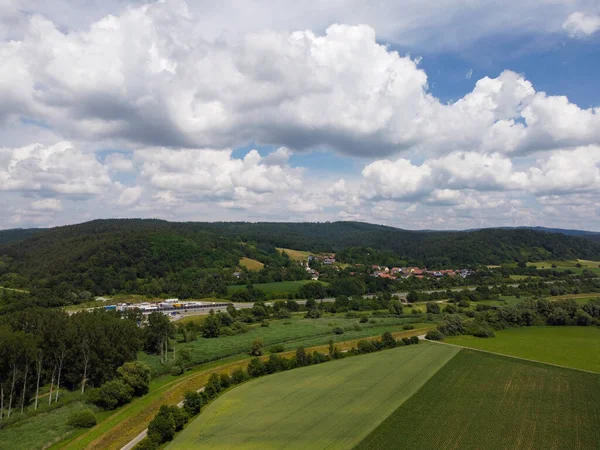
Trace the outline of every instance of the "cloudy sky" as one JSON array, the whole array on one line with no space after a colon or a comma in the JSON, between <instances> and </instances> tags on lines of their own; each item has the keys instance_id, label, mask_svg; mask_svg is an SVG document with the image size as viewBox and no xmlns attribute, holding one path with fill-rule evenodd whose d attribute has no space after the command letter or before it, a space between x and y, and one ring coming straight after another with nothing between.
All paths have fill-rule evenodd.
<instances>
[{"instance_id":1,"label":"cloudy sky","mask_svg":"<svg viewBox=\"0 0 600 450\"><path fill-rule=\"evenodd\" d=\"M107 217L152 217L173 220L321 221L358 220L415 229L455 229L496 226L531 225L600 230L600 5L597 0L325 0L313 1L269 0L168 0L153 2L118 0L0 0L0 228L60 225Z\"/></svg>"}]
</instances>

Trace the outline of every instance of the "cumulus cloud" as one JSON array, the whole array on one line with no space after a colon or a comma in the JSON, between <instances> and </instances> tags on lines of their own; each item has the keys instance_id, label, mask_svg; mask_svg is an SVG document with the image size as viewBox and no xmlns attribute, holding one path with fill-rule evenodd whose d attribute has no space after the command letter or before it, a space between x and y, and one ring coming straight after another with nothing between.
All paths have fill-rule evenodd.
<instances>
[{"instance_id":1,"label":"cumulus cloud","mask_svg":"<svg viewBox=\"0 0 600 450\"><path fill-rule=\"evenodd\" d=\"M53 198L43 199L37 200L32 202L30 206L31 210L36 211L52 211L50 212L62 211L62 205L60 200Z\"/></svg>"},{"instance_id":2,"label":"cumulus cloud","mask_svg":"<svg viewBox=\"0 0 600 450\"><path fill-rule=\"evenodd\" d=\"M581 12L574 12L568 16L562 26L563 30L571 37L578 38L589 36L600 30L600 15L588 14Z\"/></svg>"},{"instance_id":3,"label":"cumulus cloud","mask_svg":"<svg viewBox=\"0 0 600 450\"><path fill-rule=\"evenodd\" d=\"M523 151L588 144L600 138L600 117L595 109L584 110L564 99L539 92L521 75L507 71L496 77L478 80L473 91L452 104L445 104L429 93L427 76L415 59L400 55L377 42L374 29L368 26L330 25L322 35L309 31L264 31L246 34L236 39L207 40L184 2L170 1L129 8L118 16L108 16L92 24L89 29L64 33L52 22L39 16L31 16L23 39L0 44L0 56L5 63L0 68L0 120L22 115L48 123L71 139L122 139L139 146L226 148L253 142L302 150L313 147L328 147L352 155L373 156L394 154L410 148L438 152L467 149L495 152Z\"/></svg>"},{"instance_id":4,"label":"cumulus cloud","mask_svg":"<svg viewBox=\"0 0 600 450\"><path fill-rule=\"evenodd\" d=\"M128 187L124 189L118 199L117 203L121 206L131 206L138 202L141 197L143 190L143 188L139 186L135 186L131 187Z\"/></svg>"},{"instance_id":5,"label":"cumulus cloud","mask_svg":"<svg viewBox=\"0 0 600 450\"><path fill-rule=\"evenodd\" d=\"M112 184L106 167L99 162L93 153L86 153L74 147L70 142L62 141L53 145L47 146L36 144L18 148L0 148L0 190L8 191L37 192L47 195L78 197L87 197L101 194Z\"/></svg>"}]
</instances>

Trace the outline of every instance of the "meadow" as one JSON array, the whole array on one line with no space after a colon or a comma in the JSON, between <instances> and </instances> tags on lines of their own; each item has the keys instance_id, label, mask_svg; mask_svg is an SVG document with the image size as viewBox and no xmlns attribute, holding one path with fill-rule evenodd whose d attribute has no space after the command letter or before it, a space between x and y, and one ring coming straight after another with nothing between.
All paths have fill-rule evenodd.
<instances>
[{"instance_id":1,"label":"meadow","mask_svg":"<svg viewBox=\"0 0 600 450\"><path fill-rule=\"evenodd\" d=\"M404 403L355 448L356 450L395 449L428 450L435 449L494 450L515 449L584 449L597 450L600 439L600 375L566 369L468 350L462 350L428 381L419 392Z\"/></svg>"},{"instance_id":2,"label":"meadow","mask_svg":"<svg viewBox=\"0 0 600 450\"><path fill-rule=\"evenodd\" d=\"M166 449L268 449L275 448L298 449L348 449L355 445L421 387L434 374L458 352L456 348L428 343L403 347L362 356L349 358L271 375L248 382L225 393L212 403L176 437Z\"/></svg>"},{"instance_id":3,"label":"meadow","mask_svg":"<svg viewBox=\"0 0 600 450\"><path fill-rule=\"evenodd\" d=\"M233 355L247 352L252 342L258 338L263 339L266 351L275 344L282 344L285 350L292 350L301 345L308 346L326 344L330 339L337 342L382 334L387 331L395 332L402 331L402 325L415 320L410 318L374 317L367 323L359 323L359 319L350 319L343 316L329 316L316 319L304 319L302 315L295 315L288 319L271 321L268 327L253 325L249 332L232 336L222 336L211 339L200 337L195 341L187 343L178 343L176 347L176 353L186 348L190 353L192 365ZM155 372L159 373L164 370L157 355L151 355L141 352L138 359L149 365ZM415 323L415 328L433 327L433 324ZM335 327L339 327L345 330L343 334L334 334Z\"/></svg>"},{"instance_id":4,"label":"meadow","mask_svg":"<svg viewBox=\"0 0 600 450\"><path fill-rule=\"evenodd\" d=\"M533 266L539 269L552 269L560 271L570 270L578 274L582 273L584 269L591 271L597 274L600 274L600 261L595 261L578 259L578 260L561 261L557 260L551 260L527 263L528 266ZM553 265L557 267L552 268Z\"/></svg>"},{"instance_id":5,"label":"meadow","mask_svg":"<svg viewBox=\"0 0 600 450\"><path fill-rule=\"evenodd\" d=\"M264 266L265 265L261 262L257 260L245 257L243 257L242 259L241 257L239 264L244 267L245 267L249 270L257 271L261 270Z\"/></svg>"},{"instance_id":6,"label":"meadow","mask_svg":"<svg viewBox=\"0 0 600 450\"><path fill-rule=\"evenodd\" d=\"M287 281L267 283L262 283L254 284L254 287L261 290L267 294L283 294L296 293L301 286L308 283L313 282L313 280L299 280L295 281ZM228 285L228 293L231 294L237 291L246 289L246 285Z\"/></svg>"},{"instance_id":7,"label":"meadow","mask_svg":"<svg viewBox=\"0 0 600 450\"><path fill-rule=\"evenodd\" d=\"M574 368L592 371L600 373L600 329L596 327L557 327L527 327L511 328L496 332L496 338L480 338L466 335L445 338L445 342L466 347L483 350Z\"/></svg>"},{"instance_id":8,"label":"meadow","mask_svg":"<svg viewBox=\"0 0 600 450\"><path fill-rule=\"evenodd\" d=\"M277 248L278 251L282 253L284 252L288 255L291 260L299 262L307 262L309 256L313 254L313 253L305 251L302 251L285 248Z\"/></svg>"}]
</instances>

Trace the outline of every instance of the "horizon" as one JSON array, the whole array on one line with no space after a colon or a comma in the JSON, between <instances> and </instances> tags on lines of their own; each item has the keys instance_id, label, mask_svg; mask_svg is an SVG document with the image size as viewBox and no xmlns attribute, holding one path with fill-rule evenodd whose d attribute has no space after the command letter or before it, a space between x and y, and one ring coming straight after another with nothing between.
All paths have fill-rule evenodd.
<instances>
[{"instance_id":1,"label":"horizon","mask_svg":"<svg viewBox=\"0 0 600 450\"><path fill-rule=\"evenodd\" d=\"M49 227L92 220L100 214L113 217L135 216L188 221L333 221L356 220L415 230L452 230L529 226L600 230L600 92L597 88L600 36L600 8L585 0L560 0L540 8L539 2L513 0L499 5L484 1L440 3L385 0L374 5L348 0L337 2L223 2L210 6L195 0L77 2L73 0L7 0L0 9L0 52L4 63L0 81L0 229Z\"/></svg>"},{"instance_id":2,"label":"horizon","mask_svg":"<svg viewBox=\"0 0 600 450\"><path fill-rule=\"evenodd\" d=\"M469 232L481 230L500 229L525 229L538 230L544 232L577 232L593 234L600 233L600 231L585 229L547 227L536 225L526 226L504 226L457 229L412 229L378 223L356 220L313 221L247 221L242 220L224 221L197 221L193 220L185 221L180 221L149 217L144 218L140 217L114 217L110 218L99 218L78 222L69 223L47 227L28 227L0 228L0 232L18 230L49 230L55 228L74 226L81 225L97 221L128 220L153 220L170 223L178 223L182 224L189 223L209 224L228 223L237 223L241 224L245 223L254 224L266 223L281 224L317 224L340 223L357 223L376 226L382 226L408 232Z\"/></svg>"}]
</instances>

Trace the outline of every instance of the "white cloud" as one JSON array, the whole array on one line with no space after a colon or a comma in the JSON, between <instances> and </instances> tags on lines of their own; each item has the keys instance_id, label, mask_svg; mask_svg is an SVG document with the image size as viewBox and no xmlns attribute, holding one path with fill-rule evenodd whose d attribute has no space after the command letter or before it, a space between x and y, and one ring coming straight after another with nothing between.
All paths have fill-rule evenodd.
<instances>
[{"instance_id":1,"label":"white cloud","mask_svg":"<svg viewBox=\"0 0 600 450\"><path fill-rule=\"evenodd\" d=\"M119 16L109 16L92 24L88 30L64 33L55 24L39 16L31 17L22 40L0 44L0 55L6 63L0 67L0 121L23 115L47 123L69 139L126 140L137 146L224 148L255 142L301 150L312 147L331 147L347 154L373 156L398 153L406 149L423 149L435 153L466 149L493 152L527 151L593 143L600 139L600 117L595 109L584 110L564 99L539 92L522 76L507 70L497 77L478 80L473 91L452 104L443 104L428 92L427 76L415 59L397 54L377 42L374 29L368 26L330 25L324 35L308 31L263 31L215 41L206 38L183 3L174 1L129 8Z\"/></svg>"},{"instance_id":2,"label":"white cloud","mask_svg":"<svg viewBox=\"0 0 600 450\"><path fill-rule=\"evenodd\" d=\"M60 200L53 198L45 198L47 199L42 199L31 202L30 208L34 211L48 211L53 212L62 211L62 205Z\"/></svg>"},{"instance_id":3,"label":"white cloud","mask_svg":"<svg viewBox=\"0 0 600 450\"><path fill-rule=\"evenodd\" d=\"M473 69L472 68L468 70L465 76L465 79L470 80L472 77L473 73Z\"/></svg>"},{"instance_id":4,"label":"white cloud","mask_svg":"<svg viewBox=\"0 0 600 450\"><path fill-rule=\"evenodd\" d=\"M0 189L5 191L12 190L26 192L39 192L45 195L81 197L98 195L104 192L111 184L107 169L98 161L93 153L86 153L74 147L70 142L62 141L50 146L35 144L18 148L0 148Z\"/></svg>"},{"instance_id":5,"label":"white cloud","mask_svg":"<svg viewBox=\"0 0 600 450\"><path fill-rule=\"evenodd\" d=\"M588 14L581 12L575 12L570 14L561 27L567 32L570 37L579 38L589 36L600 30L600 15Z\"/></svg>"},{"instance_id":6,"label":"white cloud","mask_svg":"<svg viewBox=\"0 0 600 450\"><path fill-rule=\"evenodd\" d=\"M143 190L143 188L139 186L129 187L124 189L119 198L117 202L119 206L131 206L137 203L141 197Z\"/></svg>"},{"instance_id":7,"label":"white cloud","mask_svg":"<svg viewBox=\"0 0 600 450\"><path fill-rule=\"evenodd\" d=\"M108 166L112 171L126 173L131 173L135 171L135 167L131 158L121 153L112 153L105 158L104 164Z\"/></svg>"}]
</instances>

